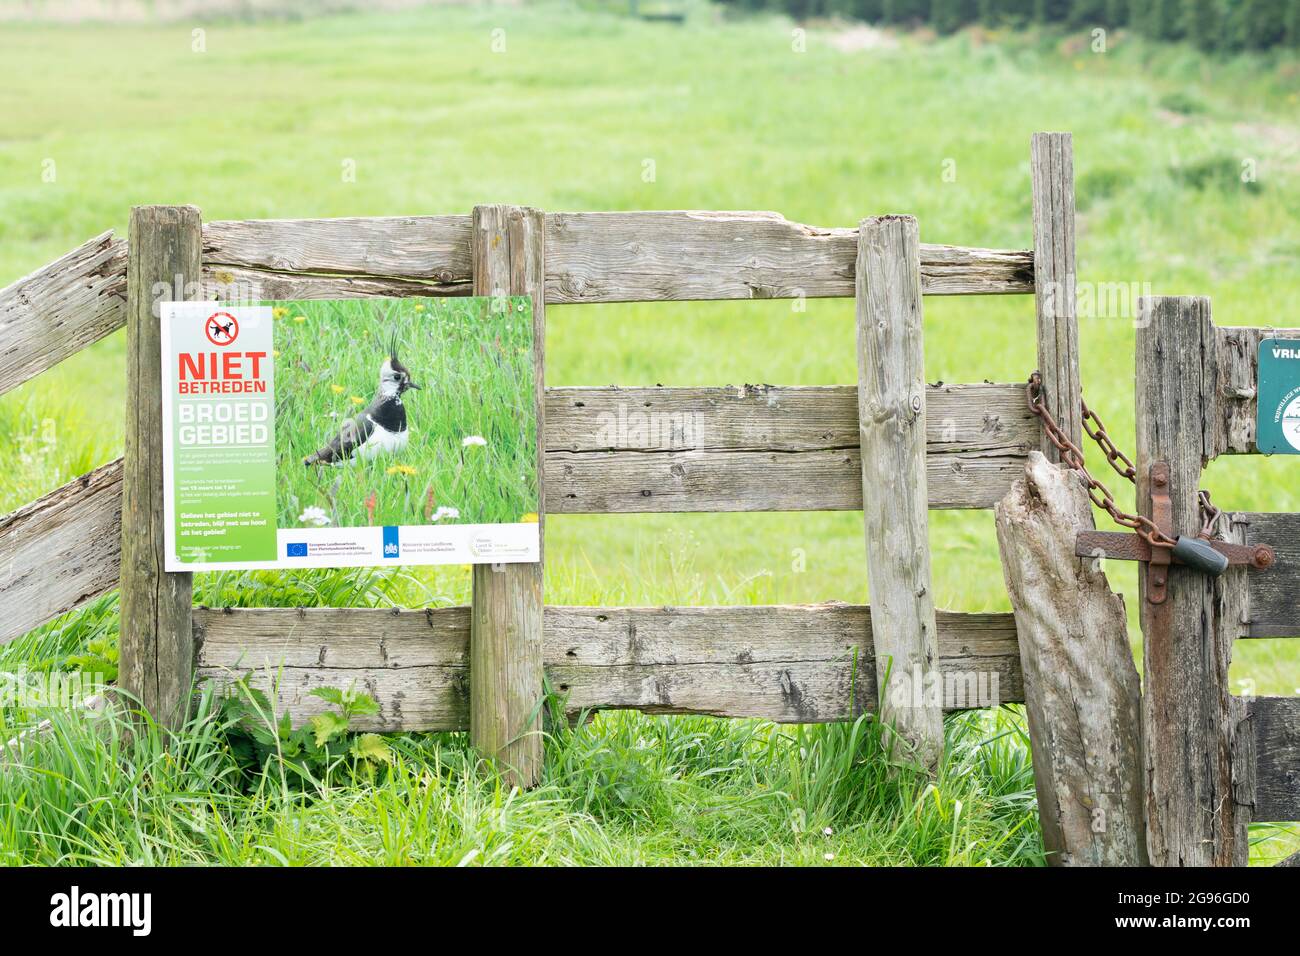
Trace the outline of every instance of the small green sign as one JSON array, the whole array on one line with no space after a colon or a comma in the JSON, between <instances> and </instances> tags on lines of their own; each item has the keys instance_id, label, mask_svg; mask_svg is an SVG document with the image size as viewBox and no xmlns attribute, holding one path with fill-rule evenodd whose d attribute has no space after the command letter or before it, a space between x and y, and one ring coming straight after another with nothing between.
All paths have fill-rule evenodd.
<instances>
[{"instance_id":1,"label":"small green sign","mask_svg":"<svg viewBox=\"0 0 1300 956\"><path fill-rule=\"evenodd\" d=\"M1258 356L1258 393L1256 445L1260 453L1300 454L1300 339L1269 338L1261 341Z\"/></svg>"}]
</instances>

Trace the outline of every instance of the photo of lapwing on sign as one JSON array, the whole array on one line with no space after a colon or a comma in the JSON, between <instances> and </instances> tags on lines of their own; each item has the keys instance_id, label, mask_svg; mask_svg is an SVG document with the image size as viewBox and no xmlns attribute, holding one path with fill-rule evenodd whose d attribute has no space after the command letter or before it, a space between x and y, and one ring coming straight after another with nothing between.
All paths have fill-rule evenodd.
<instances>
[{"instance_id":1,"label":"photo of lapwing on sign","mask_svg":"<svg viewBox=\"0 0 1300 956\"><path fill-rule=\"evenodd\" d=\"M1300 454L1300 339L1267 338L1260 342L1258 358L1256 447L1261 454Z\"/></svg>"},{"instance_id":2,"label":"photo of lapwing on sign","mask_svg":"<svg viewBox=\"0 0 1300 956\"><path fill-rule=\"evenodd\" d=\"M531 303L527 297L460 298L271 302L256 305L168 302L162 305L164 485L167 571L535 562L539 555L537 440Z\"/></svg>"}]
</instances>

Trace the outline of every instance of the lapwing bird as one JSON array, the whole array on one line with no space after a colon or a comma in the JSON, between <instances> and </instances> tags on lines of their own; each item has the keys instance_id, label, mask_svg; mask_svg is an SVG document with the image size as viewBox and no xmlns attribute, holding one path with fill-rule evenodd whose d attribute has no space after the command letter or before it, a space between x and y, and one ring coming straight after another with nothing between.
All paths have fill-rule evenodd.
<instances>
[{"instance_id":1,"label":"lapwing bird","mask_svg":"<svg viewBox=\"0 0 1300 956\"><path fill-rule=\"evenodd\" d=\"M408 390L422 388L412 381L408 369L398 360L395 344L380 367L378 393L364 411L343 423L338 432L329 443L304 459L304 465L339 464L355 457L367 460L381 455L399 452L405 448L409 439L408 419L402 396Z\"/></svg>"}]
</instances>

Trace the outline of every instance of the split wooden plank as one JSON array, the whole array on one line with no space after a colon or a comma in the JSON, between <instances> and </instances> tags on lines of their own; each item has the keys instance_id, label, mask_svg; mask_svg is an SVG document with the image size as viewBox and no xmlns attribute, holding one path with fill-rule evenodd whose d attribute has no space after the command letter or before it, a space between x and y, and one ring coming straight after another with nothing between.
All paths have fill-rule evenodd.
<instances>
[{"instance_id":1,"label":"split wooden plank","mask_svg":"<svg viewBox=\"0 0 1300 956\"><path fill-rule=\"evenodd\" d=\"M1074 537L1079 530L1095 528L1089 498L1074 473L1034 452L1016 484L994 511L1004 576L1016 618L1036 787L1045 848L1051 865L1141 866L1147 863L1142 782L1140 685L1128 639L1124 598L1111 590L1104 573L1090 560L1074 556Z\"/></svg>"},{"instance_id":2,"label":"split wooden plank","mask_svg":"<svg viewBox=\"0 0 1300 956\"><path fill-rule=\"evenodd\" d=\"M634 709L652 713L691 713L730 717L758 717L781 722L820 722L849 719L875 709L876 687L870 611L866 606L828 605L667 608L546 607L543 652L546 673L571 718L585 710ZM274 695L278 713L290 712L299 725L328 706L308 692L319 686L364 689L380 702L379 714L359 721L355 728L382 731L465 730L469 725L469 608L455 607L415 611L312 609L194 609L197 675L220 683L242 678ZM1009 614L937 613L944 708L956 710L1020 701L1023 694L1014 622Z\"/></svg>"},{"instance_id":3,"label":"split wooden plank","mask_svg":"<svg viewBox=\"0 0 1300 956\"><path fill-rule=\"evenodd\" d=\"M1256 638L1300 637L1300 602L1297 598L1297 586L1300 582L1300 513L1234 513L1229 516L1231 527L1243 529L1246 544L1269 544L1276 552L1276 564L1266 571L1250 570L1248 574L1249 602L1240 636Z\"/></svg>"},{"instance_id":4,"label":"split wooden plank","mask_svg":"<svg viewBox=\"0 0 1300 956\"><path fill-rule=\"evenodd\" d=\"M857 229L823 229L791 222L772 212L639 211L635 212L554 213L546 215L547 303L826 297L853 296ZM397 295L448 294L386 281L396 279L418 280L459 295L470 280L470 216L439 216L360 219L228 221L205 224L204 263L210 277L225 272L249 282L257 277L247 270L282 274L265 280L309 298L371 293L337 282L338 276L369 277ZM920 250L925 294L1009 294L1033 292L1033 255L1029 252L926 244ZM287 273L299 274L293 285L285 287Z\"/></svg>"},{"instance_id":5,"label":"split wooden plank","mask_svg":"<svg viewBox=\"0 0 1300 956\"><path fill-rule=\"evenodd\" d=\"M52 619L118 586L121 540L122 460L118 459L77 478L40 499L0 519L0 646Z\"/></svg>"},{"instance_id":6,"label":"split wooden plank","mask_svg":"<svg viewBox=\"0 0 1300 956\"><path fill-rule=\"evenodd\" d=\"M111 229L99 235L59 259L0 290L0 394L7 392L123 326L126 312L126 242L114 239Z\"/></svg>"},{"instance_id":7,"label":"split wooden plank","mask_svg":"<svg viewBox=\"0 0 1300 956\"><path fill-rule=\"evenodd\" d=\"M856 390L850 387L796 388L748 386L736 388L551 389L548 395L546 496L551 513L622 513L817 510L861 510L863 501ZM927 388L926 464L931 508L988 508L1001 498L1022 468L1029 449L1037 446L1041 427L1025 406L1022 385L941 385Z\"/></svg>"},{"instance_id":8,"label":"split wooden plank","mask_svg":"<svg viewBox=\"0 0 1300 956\"><path fill-rule=\"evenodd\" d=\"M1232 721L1228 672L1233 643L1246 607L1245 569L1234 567L1215 580L1177 564L1168 570L1167 599L1158 605L1148 601L1145 575L1140 576L1144 661L1143 725L1147 791L1148 850L1153 866L1233 865L1238 829L1232 787ZM1140 299L1137 335L1137 498L1144 515L1151 516L1153 489L1169 495L1173 529L1193 534L1200 526L1197 492L1203 466L1209 460L1212 431L1207 413L1216 390L1216 368L1203 357L1213 353L1215 339L1209 299L1194 297L1157 297ZM1149 471L1156 462L1167 463L1169 476L1166 486L1155 486Z\"/></svg>"},{"instance_id":9,"label":"split wooden plank","mask_svg":"<svg viewBox=\"0 0 1300 956\"><path fill-rule=\"evenodd\" d=\"M329 276L271 272L235 266L204 266L202 277L203 294L206 299L227 302L250 302L383 297L453 297L470 295L471 285L468 281L449 283L428 282L419 280L376 276Z\"/></svg>"},{"instance_id":10,"label":"split wooden plank","mask_svg":"<svg viewBox=\"0 0 1300 956\"><path fill-rule=\"evenodd\" d=\"M1231 778L1234 834L1232 866L1248 866L1250 853L1250 828L1255 813L1257 761L1254 724L1250 717L1250 699L1234 696L1229 700Z\"/></svg>"},{"instance_id":11,"label":"split wooden plank","mask_svg":"<svg viewBox=\"0 0 1300 956\"><path fill-rule=\"evenodd\" d=\"M1258 351L1260 342L1267 337L1300 340L1300 329L1292 328L1272 329L1257 327L1220 327L1215 329L1213 357L1217 368L1217 386L1210 422L1213 432L1212 455L1257 453L1255 444L1257 409Z\"/></svg>"},{"instance_id":12,"label":"split wooden plank","mask_svg":"<svg viewBox=\"0 0 1300 956\"><path fill-rule=\"evenodd\" d=\"M470 656L470 732L472 744L484 755L497 761L507 781L526 788L539 783L542 766L541 710L543 695L543 566L540 553L537 563L473 566ZM539 209L491 204L474 208L471 242L474 294L497 297L514 295L531 297L532 310L535 436L537 458L539 535L544 533L545 497L544 415L545 407L544 219Z\"/></svg>"},{"instance_id":13,"label":"split wooden plank","mask_svg":"<svg viewBox=\"0 0 1300 956\"><path fill-rule=\"evenodd\" d=\"M924 360L918 224L911 216L887 216L862 220L858 250L856 299L861 457L868 574L881 719L891 729L890 744L894 757L935 773L942 759L944 746L942 708L929 692L937 672L938 650L929 557Z\"/></svg>"},{"instance_id":14,"label":"split wooden plank","mask_svg":"<svg viewBox=\"0 0 1300 956\"><path fill-rule=\"evenodd\" d=\"M1081 440L1081 389L1078 359L1079 345L1076 299L1075 212L1072 135L1068 133L1035 133L1031 140L1031 168L1033 204L1035 298L1037 318L1037 356L1046 405L1066 435L1076 446ZM1060 461L1059 451L1044 434L1041 448L1051 461Z\"/></svg>"},{"instance_id":15,"label":"split wooden plank","mask_svg":"<svg viewBox=\"0 0 1300 956\"><path fill-rule=\"evenodd\" d=\"M127 393L121 529L121 617L119 685L164 727L177 728L186 720L190 696L193 659L191 614L192 574L165 572L164 499L160 304L198 284L202 235L199 210L192 206L143 206L132 209L129 236L127 331Z\"/></svg>"},{"instance_id":16,"label":"split wooden plank","mask_svg":"<svg viewBox=\"0 0 1300 956\"><path fill-rule=\"evenodd\" d=\"M1253 820L1257 822L1292 822L1300 820L1300 697L1260 697L1248 700L1255 764L1255 782Z\"/></svg>"},{"instance_id":17,"label":"split wooden plank","mask_svg":"<svg viewBox=\"0 0 1300 956\"><path fill-rule=\"evenodd\" d=\"M856 386L805 386L745 385L713 387L551 387L546 394L546 442L548 452L715 450L801 452L857 448L860 440ZM1026 407L1024 384L979 383L926 385L926 445L928 453L974 452L1025 456L1040 443L1040 422Z\"/></svg>"},{"instance_id":18,"label":"split wooden plank","mask_svg":"<svg viewBox=\"0 0 1300 956\"><path fill-rule=\"evenodd\" d=\"M858 238L856 229L827 229L794 223L773 212L638 212L560 213L547 216L547 298L553 303L680 300L846 297L854 294L854 271ZM922 248L922 277L926 294L992 294L1033 291L1032 271L1026 253L932 245Z\"/></svg>"}]
</instances>

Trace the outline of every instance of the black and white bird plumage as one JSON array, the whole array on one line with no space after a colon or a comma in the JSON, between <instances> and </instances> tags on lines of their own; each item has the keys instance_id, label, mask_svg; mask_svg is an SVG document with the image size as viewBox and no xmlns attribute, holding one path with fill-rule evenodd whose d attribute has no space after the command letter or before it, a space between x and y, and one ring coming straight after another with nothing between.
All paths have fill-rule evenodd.
<instances>
[{"instance_id":1,"label":"black and white bird plumage","mask_svg":"<svg viewBox=\"0 0 1300 956\"><path fill-rule=\"evenodd\" d=\"M402 395L409 390L422 388L412 381L409 371L398 359L396 349L392 348L381 366L377 394L364 411L344 422L330 442L303 460L308 467L320 464L338 464L355 457L365 460L402 451L409 441L408 418Z\"/></svg>"}]
</instances>

